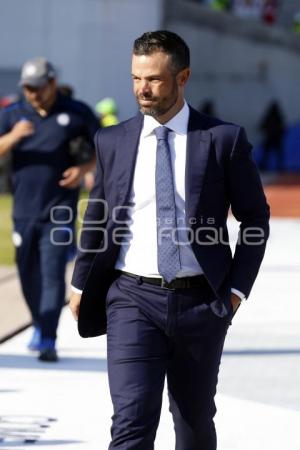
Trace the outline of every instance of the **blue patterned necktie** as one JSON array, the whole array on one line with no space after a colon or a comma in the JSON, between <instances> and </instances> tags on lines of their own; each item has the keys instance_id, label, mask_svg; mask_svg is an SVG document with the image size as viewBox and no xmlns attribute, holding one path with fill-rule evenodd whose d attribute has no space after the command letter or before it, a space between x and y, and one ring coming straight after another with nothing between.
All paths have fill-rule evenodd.
<instances>
[{"instance_id":1,"label":"blue patterned necktie","mask_svg":"<svg viewBox=\"0 0 300 450\"><path fill-rule=\"evenodd\" d=\"M156 195L157 234L158 244L157 252L158 264L158 270L161 276L168 282L172 281L176 276L180 269L180 258L178 244L176 244L177 238L177 234L176 230L177 226L176 217L175 196L170 151L168 141L168 134L170 130L164 126L160 126L154 130L157 140L156 167L155 175Z\"/></svg>"}]
</instances>

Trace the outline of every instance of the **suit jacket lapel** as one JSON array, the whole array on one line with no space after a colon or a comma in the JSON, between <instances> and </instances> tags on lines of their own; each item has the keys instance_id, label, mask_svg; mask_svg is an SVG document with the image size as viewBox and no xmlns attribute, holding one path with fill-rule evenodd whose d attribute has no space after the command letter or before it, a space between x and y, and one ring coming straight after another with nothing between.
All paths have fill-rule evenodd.
<instances>
[{"instance_id":1,"label":"suit jacket lapel","mask_svg":"<svg viewBox=\"0 0 300 450\"><path fill-rule=\"evenodd\" d=\"M130 195L135 166L136 159L140 135L143 122L143 118L142 114L138 114L135 118L124 124L124 132L120 136L118 146L119 158L120 164L119 162L117 173L116 175L117 179L118 193L117 206L122 206L127 204Z\"/></svg>"},{"instance_id":2,"label":"suit jacket lapel","mask_svg":"<svg viewBox=\"0 0 300 450\"><path fill-rule=\"evenodd\" d=\"M188 127L187 142L186 171L185 169L186 213L187 219L195 216L203 184L211 143L211 133L205 129L201 129L204 124L201 124L198 113L191 108L190 109L190 115Z\"/></svg>"}]
</instances>

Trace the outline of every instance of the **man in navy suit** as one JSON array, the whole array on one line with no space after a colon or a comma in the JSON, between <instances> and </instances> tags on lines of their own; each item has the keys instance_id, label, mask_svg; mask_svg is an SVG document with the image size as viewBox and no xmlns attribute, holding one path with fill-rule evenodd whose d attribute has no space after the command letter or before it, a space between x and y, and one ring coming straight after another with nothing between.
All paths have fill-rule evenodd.
<instances>
[{"instance_id":1,"label":"man in navy suit","mask_svg":"<svg viewBox=\"0 0 300 450\"><path fill-rule=\"evenodd\" d=\"M248 297L262 261L268 236L269 211L256 167L251 157L251 147L242 128L198 113L186 104L183 91L190 76L189 48L179 36L169 31L146 32L133 43L132 74L134 91L140 110L137 116L118 125L101 130L96 134L97 170L95 187L91 194L85 217L79 253L73 274L70 307L83 337L92 337L107 332L108 370L110 389L114 410L110 449L153 450L160 413L164 381L167 376L170 407L174 421L177 450L215 450L217 444L213 418L216 411L214 402L219 366L225 337L232 318L243 298ZM240 224L240 234L233 257L230 250L226 223L229 207Z\"/></svg>"}]
</instances>

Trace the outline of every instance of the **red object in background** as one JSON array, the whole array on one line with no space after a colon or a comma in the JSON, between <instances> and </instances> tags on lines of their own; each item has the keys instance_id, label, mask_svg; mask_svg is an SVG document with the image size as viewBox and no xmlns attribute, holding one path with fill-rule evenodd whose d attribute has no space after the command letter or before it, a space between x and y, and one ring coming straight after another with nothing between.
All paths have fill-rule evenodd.
<instances>
[{"instance_id":1,"label":"red object in background","mask_svg":"<svg viewBox=\"0 0 300 450\"><path fill-rule=\"evenodd\" d=\"M11 94L13 95L8 95L0 98L0 109L3 108L4 108L17 101L18 98L17 95Z\"/></svg>"},{"instance_id":2,"label":"red object in background","mask_svg":"<svg viewBox=\"0 0 300 450\"><path fill-rule=\"evenodd\" d=\"M265 0L263 7L263 13L262 18L264 22L271 25L275 23L276 23L277 19L278 11L278 1L276 0Z\"/></svg>"}]
</instances>

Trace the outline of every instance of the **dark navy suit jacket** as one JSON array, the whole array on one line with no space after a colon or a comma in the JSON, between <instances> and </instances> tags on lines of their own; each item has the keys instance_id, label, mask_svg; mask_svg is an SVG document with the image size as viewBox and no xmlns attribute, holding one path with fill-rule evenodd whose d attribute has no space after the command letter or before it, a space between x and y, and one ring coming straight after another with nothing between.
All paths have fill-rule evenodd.
<instances>
[{"instance_id":1,"label":"dark navy suit jacket","mask_svg":"<svg viewBox=\"0 0 300 450\"><path fill-rule=\"evenodd\" d=\"M248 296L257 275L264 253L268 234L269 208L266 201L257 169L251 157L251 147L242 128L201 114L191 108L188 129L185 185L186 193L186 223L194 237L192 245L193 250L216 297L228 307L230 303L230 288L234 287ZM106 333L106 321L105 306L106 294L115 276L114 268L120 249L120 239L116 242L116 229L125 227L119 224L127 221L126 208L117 208L129 205L136 158L140 134L143 124L143 114L137 116L115 126L99 130L95 137L97 160L97 170L95 187L91 194L85 217L79 253L76 262L71 285L83 290L79 314L78 328L81 336L90 337ZM228 241L228 233L226 223L230 206L234 216L240 223L240 232L243 238L237 243L233 257Z\"/></svg>"}]
</instances>

